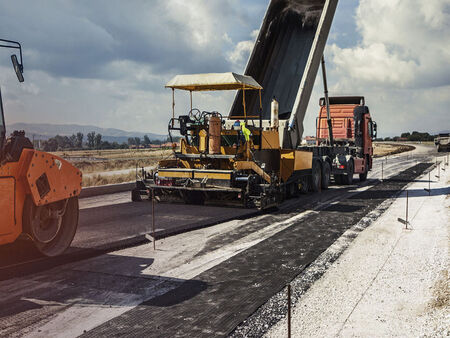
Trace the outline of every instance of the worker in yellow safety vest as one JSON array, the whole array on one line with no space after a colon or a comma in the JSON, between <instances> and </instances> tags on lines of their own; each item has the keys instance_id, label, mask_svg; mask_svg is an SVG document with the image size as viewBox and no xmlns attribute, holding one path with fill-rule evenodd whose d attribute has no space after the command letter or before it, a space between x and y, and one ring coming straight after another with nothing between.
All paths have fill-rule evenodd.
<instances>
[{"instance_id":1,"label":"worker in yellow safety vest","mask_svg":"<svg viewBox=\"0 0 450 338\"><path fill-rule=\"evenodd\" d=\"M246 129L245 121L241 121L240 123L242 132L245 138L245 139L247 143L250 139L251 132L247 127Z\"/></svg>"}]
</instances>

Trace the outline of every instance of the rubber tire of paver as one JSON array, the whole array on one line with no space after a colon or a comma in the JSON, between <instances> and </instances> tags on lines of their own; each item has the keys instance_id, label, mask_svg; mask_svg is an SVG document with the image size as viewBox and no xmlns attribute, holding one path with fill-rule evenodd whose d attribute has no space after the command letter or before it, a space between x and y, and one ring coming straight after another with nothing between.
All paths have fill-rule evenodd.
<instances>
[{"instance_id":1,"label":"rubber tire of paver","mask_svg":"<svg viewBox=\"0 0 450 338\"><path fill-rule=\"evenodd\" d=\"M347 172L343 177L343 183L346 185L351 185L353 182L354 169L354 165L352 160L350 160L347 165Z\"/></svg>"},{"instance_id":2,"label":"rubber tire of paver","mask_svg":"<svg viewBox=\"0 0 450 338\"><path fill-rule=\"evenodd\" d=\"M142 200L140 193L140 191L136 189L133 189L131 192L131 200L134 202L141 202Z\"/></svg>"},{"instance_id":3,"label":"rubber tire of paver","mask_svg":"<svg viewBox=\"0 0 450 338\"><path fill-rule=\"evenodd\" d=\"M322 169L322 174L321 189L326 190L329 188L331 177L331 167L329 163L330 162L325 161L323 164Z\"/></svg>"}]
</instances>

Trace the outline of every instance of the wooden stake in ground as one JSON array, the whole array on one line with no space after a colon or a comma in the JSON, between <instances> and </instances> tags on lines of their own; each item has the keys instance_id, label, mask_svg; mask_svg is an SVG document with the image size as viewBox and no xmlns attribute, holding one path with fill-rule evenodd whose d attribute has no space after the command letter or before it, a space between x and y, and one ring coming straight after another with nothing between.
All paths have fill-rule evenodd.
<instances>
[{"instance_id":1,"label":"wooden stake in ground","mask_svg":"<svg viewBox=\"0 0 450 338\"><path fill-rule=\"evenodd\" d=\"M288 304L288 315L287 313L288 319L287 317L288 325L288 338L291 338L291 286L292 285L288 284L287 288L288 298L287 296Z\"/></svg>"},{"instance_id":2,"label":"wooden stake in ground","mask_svg":"<svg viewBox=\"0 0 450 338\"><path fill-rule=\"evenodd\" d=\"M427 173L429 174L428 177L429 175L428 185L428 189L424 188L425 191L429 193L429 197L431 194L431 186L430 188L431 182L431 170Z\"/></svg>"},{"instance_id":3,"label":"wooden stake in ground","mask_svg":"<svg viewBox=\"0 0 450 338\"><path fill-rule=\"evenodd\" d=\"M398 221L403 224L404 224L407 230L408 230L408 220L409 198L409 194L407 189L406 191L406 218L404 221L402 218L398 218Z\"/></svg>"},{"instance_id":4,"label":"wooden stake in ground","mask_svg":"<svg viewBox=\"0 0 450 338\"><path fill-rule=\"evenodd\" d=\"M409 198L408 193L408 189L406 192L406 229L408 229L408 208L409 210L408 206Z\"/></svg>"},{"instance_id":5,"label":"wooden stake in ground","mask_svg":"<svg viewBox=\"0 0 450 338\"><path fill-rule=\"evenodd\" d=\"M156 249L156 244L155 227L155 205L154 198L155 200L154 193L154 189L152 189L152 223L153 241L153 247L155 251Z\"/></svg>"}]
</instances>

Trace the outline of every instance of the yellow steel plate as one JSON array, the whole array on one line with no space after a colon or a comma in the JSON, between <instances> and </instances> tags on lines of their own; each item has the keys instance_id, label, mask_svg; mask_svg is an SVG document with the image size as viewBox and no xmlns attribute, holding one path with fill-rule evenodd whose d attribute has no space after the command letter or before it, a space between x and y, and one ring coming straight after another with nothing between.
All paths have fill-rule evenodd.
<instances>
[{"instance_id":1,"label":"yellow steel plate","mask_svg":"<svg viewBox=\"0 0 450 338\"><path fill-rule=\"evenodd\" d=\"M230 180L231 178L231 174L227 173L207 172L203 172L195 171L194 174L194 178L201 179L205 178L206 177L209 179Z\"/></svg>"},{"instance_id":2,"label":"yellow steel plate","mask_svg":"<svg viewBox=\"0 0 450 338\"><path fill-rule=\"evenodd\" d=\"M173 178L192 178L192 171L172 171L158 170L158 174L160 177Z\"/></svg>"}]
</instances>

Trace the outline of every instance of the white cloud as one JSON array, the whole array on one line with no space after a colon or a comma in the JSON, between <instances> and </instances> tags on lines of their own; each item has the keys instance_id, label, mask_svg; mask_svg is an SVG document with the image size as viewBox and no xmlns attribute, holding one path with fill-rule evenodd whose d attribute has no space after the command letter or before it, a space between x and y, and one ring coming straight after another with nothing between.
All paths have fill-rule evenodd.
<instances>
[{"instance_id":1,"label":"white cloud","mask_svg":"<svg viewBox=\"0 0 450 338\"><path fill-rule=\"evenodd\" d=\"M228 59L231 63L236 71L243 72L247 61L253 49L257 37L260 30L253 30L250 35L251 39L238 42L234 47L234 49L230 51L227 55Z\"/></svg>"},{"instance_id":2,"label":"white cloud","mask_svg":"<svg viewBox=\"0 0 450 338\"><path fill-rule=\"evenodd\" d=\"M234 66L243 69L242 65L244 64L252 50L254 45L253 41L248 40L246 41L242 41L238 42L232 51L228 54L228 58L232 63Z\"/></svg>"},{"instance_id":3,"label":"white cloud","mask_svg":"<svg viewBox=\"0 0 450 338\"><path fill-rule=\"evenodd\" d=\"M446 0L423 1L419 0L362 0L356 12L357 28L362 37L361 45L351 48L340 48L336 45L332 46L330 50L337 71L341 74L346 74L350 81L356 85L365 85L369 82L373 86L411 88L420 88L437 87L450 84L450 19L450 2Z\"/></svg>"},{"instance_id":4,"label":"white cloud","mask_svg":"<svg viewBox=\"0 0 450 338\"><path fill-rule=\"evenodd\" d=\"M328 66L331 95L356 94L366 96L366 102L371 108L374 119L378 120L382 135L393 135L404 131L416 129L433 132L449 128L447 108L450 104L450 10L450 2L446 0L423 1L419 0L361 0L356 10L355 21L362 40L352 48L341 48L337 42L327 46ZM315 92L318 98L321 92L322 81L317 81ZM316 109L316 104L309 114ZM308 128L309 133L314 131Z\"/></svg>"}]
</instances>

